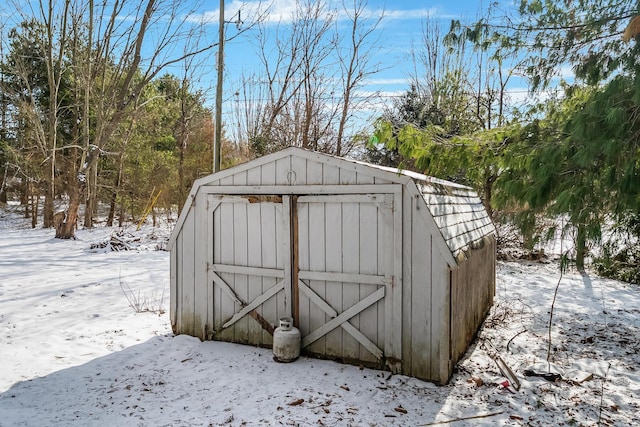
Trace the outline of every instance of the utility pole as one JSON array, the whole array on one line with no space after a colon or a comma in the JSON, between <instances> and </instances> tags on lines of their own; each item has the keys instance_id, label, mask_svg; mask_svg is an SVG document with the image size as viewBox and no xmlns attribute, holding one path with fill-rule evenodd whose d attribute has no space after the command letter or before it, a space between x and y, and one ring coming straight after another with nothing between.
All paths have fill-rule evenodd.
<instances>
[{"instance_id":1,"label":"utility pole","mask_svg":"<svg viewBox=\"0 0 640 427\"><path fill-rule=\"evenodd\" d=\"M214 138L213 161L213 173L220 171L221 167L221 154L222 132L222 93L223 79L224 57L225 19L224 21L224 0L220 0L219 13L219 35L218 52L217 75L216 101L215 108L215 131Z\"/></svg>"}]
</instances>

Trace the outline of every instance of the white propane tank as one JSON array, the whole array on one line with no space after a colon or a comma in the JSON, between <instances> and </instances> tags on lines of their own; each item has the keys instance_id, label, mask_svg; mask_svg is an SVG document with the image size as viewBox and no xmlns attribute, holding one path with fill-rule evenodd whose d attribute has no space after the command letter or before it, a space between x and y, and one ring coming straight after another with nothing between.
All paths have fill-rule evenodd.
<instances>
[{"instance_id":1,"label":"white propane tank","mask_svg":"<svg viewBox=\"0 0 640 427\"><path fill-rule=\"evenodd\" d=\"M297 359L300 353L301 339L300 331L295 327L292 326L292 318L281 318L279 321L279 327L275 329L273 337L273 350L274 360L278 362L291 362Z\"/></svg>"}]
</instances>

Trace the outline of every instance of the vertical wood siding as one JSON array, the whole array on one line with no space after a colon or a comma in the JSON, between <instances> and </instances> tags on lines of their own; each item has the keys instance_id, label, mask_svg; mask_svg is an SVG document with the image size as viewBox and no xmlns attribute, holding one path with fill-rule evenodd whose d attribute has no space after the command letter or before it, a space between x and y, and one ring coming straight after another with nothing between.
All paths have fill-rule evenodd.
<instances>
[{"instance_id":1,"label":"vertical wood siding","mask_svg":"<svg viewBox=\"0 0 640 427\"><path fill-rule=\"evenodd\" d=\"M355 167L351 169L342 168L336 165L329 165L294 156L288 156L274 162L266 163L247 170L236 173L220 179L207 182L206 186L235 185L250 185L254 186L261 185L327 185L370 184L388 184L393 182L379 177L374 177L369 174L355 172Z\"/></svg>"},{"instance_id":2,"label":"vertical wood siding","mask_svg":"<svg viewBox=\"0 0 640 427\"><path fill-rule=\"evenodd\" d=\"M408 375L430 380L439 383L445 383L449 376L449 338L448 333L449 311L449 268L439 252L435 249L434 240L438 238L422 221L412 221L412 227L410 252L411 266L411 281L404 280L405 287L410 285L410 297L404 304L405 309L410 313L410 319L405 322L410 326L402 332L411 342L410 347L411 353L407 359L403 361L403 372ZM409 290L404 291L406 297Z\"/></svg>"},{"instance_id":3,"label":"vertical wood siding","mask_svg":"<svg viewBox=\"0 0 640 427\"><path fill-rule=\"evenodd\" d=\"M283 203L263 202L254 203L242 202L223 202L211 214L213 218L213 230L209 233L214 247L211 264L269 269L284 270L285 259L283 239L289 238L283 234ZM223 327L241 308L219 283L214 283L212 304L214 339L263 346L272 345L272 336L253 318L247 315L228 327ZM217 273L240 300L248 304L275 286L282 278L226 272ZM254 311L272 325L277 325L279 318L289 316L284 292L280 291L257 307Z\"/></svg>"},{"instance_id":4,"label":"vertical wood siding","mask_svg":"<svg viewBox=\"0 0 640 427\"><path fill-rule=\"evenodd\" d=\"M452 322L451 327L451 353L452 363L457 362L463 355L476 334L493 302L495 291L495 264L496 244L495 239L491 237L486 239L483 247L470 251L468 259L460 264L459 268L452 272L451 297Z\"/></svg>"},{"instance_id":5,"label":"vertical wood siding","mask_svg":"<svg viewBox=\"0 0 640 427\"><path fill-rule=\"evenodd\" d=\"M392 231L382 220L384 208L375 203L365 202L332 201L332 196L326 196L326 201L298 202L298 225L299 267L300 271L339 273L359 275L383 276L389 267L385 260L391 253L392 244L390 240ZM342 327L337 327L307 347L309 353L340 359L381 365L381 361ZM340 282L318 279L305 281L306 285L338 313L342 313L378 290L380 286L355 282ZM381 349L385 348L386 339L385 306L387 300L383 299L350 318L349 323ZM300 293L300 327L303 337L327 323L332 318L308 296Z\"/></svg>"},{"instance_id":6,"label":"vertical wood siding","mask_svg":"<svg viewBox=\"0 0 640 427\"><path fill-rule=\"evenodd\" d=\"M411 291L411 298L405 306L411 314L410 328L403 332L411 336L411 366L408 374L420 378L432 378L431 370L433 342L431 342L432 330L431 308L433 281L432 250L432 240L431 235L424 224L413 222L412 226L411 257L412 270Z\"/></svg>"},{"instance_id":7,"label":"vertical wood siding","mask_svg":"<svg viewBox=\"0 0 640 427\"><path fill-rule=\"evenodd\" d=\"M194 324L195 296L195 283L194 279L195 275L194 255L195 251L195 215L190 215L184 223L181 234L176 246L177 250L180 254L177 274L181 283L178 295L179 299L177 302L178 306L178 332L196 336L196 328Z\"/></svg>"},{"instance_id":8,"label":"vertical wood siding","mask_svg":"<svg viewBox=\"0 0 640 427\"><path fill-rule=\"evenodd\" d=\"M403 191L403 251L402 259L403 263L402 267L403 271L402 317L402 365L403 373L412 376L418 376L412 373L415 369L413 362L413 312L416 308L414 307L413 296L414 279L413 274L413 255L412 248L415 243L413 240L413 219L414 201L417 200L406 188Z\"/></svg>"},{"instance_id":9,"label":"vertical wood siding","mask_svg":"<svg viewBox=\"0 0 640 427\"><path fill-rule=\"evenodd\" d=\"M273 155L253 161L250 166L222 172L217 179L205 179L192 191L193 205L187 206L171 249L171 320L174 331L199 337L265 346L272 346L272 335L250 316L245 316L228 327L222 327L243 307L214 280L210 270L218 264L263 269L290 270L281 278L219 271L219 275L245 305L261 296L281 280L291 281L291 252L297 242L299 270L304 271L374 276L396 275L399 286L318 280L305 279L306 285L338 314L330 314L302 291L299 296L299 326L304 336L385 287L385 296L350 319L348 323L387 355L401 348L401 373L441 383L447 382L453 365L464 353L492 303L495 281L495 239L489 238L483 248L473 249L477 236L490 233L493 227L475 195L464 187L446 185L439 181L421 181L420 174L409 174L415 182L383 168L371 167L314 153L297 154L283 156ZM289 210L297 197L283 196L282 202L237 200L243 196L220 196L218 186L317 186L350 185L357 194L356 185L393 184L407 183L393 206L325 194L326 199L296 203L297 234L295 238ZM381 366L383 361L348 330L340 326L308 345L309 353L356 363ZM279 318L292 315L292 291L288 288L267 299L254 311L268 322L276 326ZM399 299L401 310L391 309ZM401 210L401 219L392 213Z\"/></svg>"}]
</instances>

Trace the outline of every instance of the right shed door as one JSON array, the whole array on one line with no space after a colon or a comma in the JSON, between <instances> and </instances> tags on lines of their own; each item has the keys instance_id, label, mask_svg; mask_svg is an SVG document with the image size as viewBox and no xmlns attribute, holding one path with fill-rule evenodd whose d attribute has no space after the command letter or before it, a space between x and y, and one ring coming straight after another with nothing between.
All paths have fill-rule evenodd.
<instances>
[{"instance_id":1,"label":"right shed door","mask_svg":"<svg viewBox=\"0 0 640 427\"><path fill-rule=\"evenodd\" d=\"M347 361L361 361L376 364L385 363L392 367L399 365L401 352L401 304L400 277L401 235L399 194L359 194L298 196L295 204L293 231L294 250L298 257L294 261L293 289L294 317L302 335L302 348L309 352Z\"/></svg>"}]
</instances>

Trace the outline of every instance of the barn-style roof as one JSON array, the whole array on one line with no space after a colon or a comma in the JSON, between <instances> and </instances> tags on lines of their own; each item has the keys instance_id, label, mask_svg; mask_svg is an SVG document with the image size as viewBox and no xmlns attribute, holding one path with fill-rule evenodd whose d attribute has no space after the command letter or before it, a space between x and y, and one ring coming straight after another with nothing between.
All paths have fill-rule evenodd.
<instances>
[{"instance_id":1,"label":"barn-style roof","mask_svg":"<svg viewBox=\"0 0 640 427\"><path fill-rule=\"evenodd\" d=\"M466 253L476 245L480 244L487 235L495 234L496 230L489 215L477 193L470 187L411 171L369 164L362 162L357 163L370 167L409 177L414 181L452 254L458 260L464 259Z\"/></svg>"},{"instance_id":2,"label":"barn-style roof","mask_svg":"<svg viewBox=\"0 0 640 427\"><path fill-rule=\"evenodd\" d=\"M426 181L417 184L428 207L454 257L459 259L465 255L467 251L477 245L487 236L496 232L495 228L485 208L477 194L470 188L461 186L457 187L433 182Z\"/></svg>"},{"instance_id":3,"label":"barn-style roof","mask_svg":"<svg viewBox=\"0 0 640 427\"><path fill-rule=\"evenodd\" d=\"M281 162L287 158L296 158L348 169L364 175L372 175L376 177L376 182L381 181L394 182L405 185L413 182L421 195L450 253L456 261L464 260L469 250L481 244L487 236L495 234L495 228L478 195L472 188L412 171L386 167L315 152L295 147L288 148L200 179L195 182L190 195L189 204L200 186L215 185L254 168L270 163ZM174 243L175 237L187 213L187 209L183 209L181 216L178 220L170 241L170 247Z\"/></svg>"}]
</instances>

